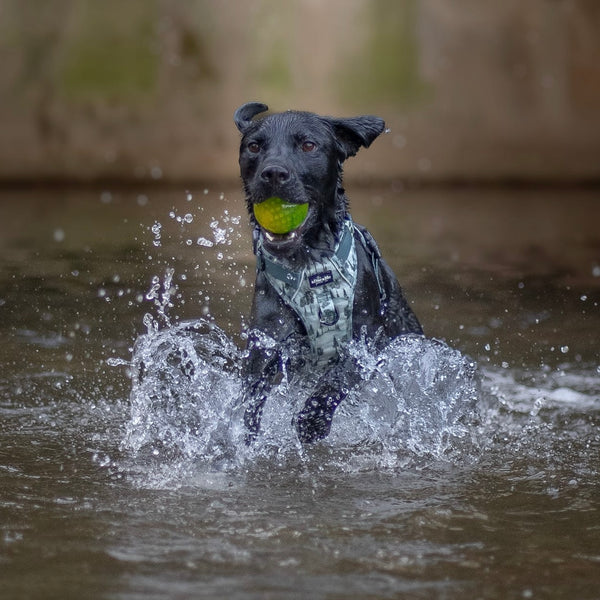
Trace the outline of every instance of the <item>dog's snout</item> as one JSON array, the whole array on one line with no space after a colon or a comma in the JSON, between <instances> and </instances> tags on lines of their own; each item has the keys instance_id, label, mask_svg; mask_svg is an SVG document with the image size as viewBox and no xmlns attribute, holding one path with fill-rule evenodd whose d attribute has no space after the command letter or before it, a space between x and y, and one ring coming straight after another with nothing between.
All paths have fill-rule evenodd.
<instances>
[{"instance_id":1,"label":"dog's snout","mask_svg":"<svg viewBox=\"0 0 600 600\"><path fill-rule=\"evenodd\" d=\"M269 165L264 168L261 172L260 176L263 181L272 184L270 185L283 184L288 182L290 178L290 174L289 170L282 166L278 165Z\"/></svg>"}]
</instances>

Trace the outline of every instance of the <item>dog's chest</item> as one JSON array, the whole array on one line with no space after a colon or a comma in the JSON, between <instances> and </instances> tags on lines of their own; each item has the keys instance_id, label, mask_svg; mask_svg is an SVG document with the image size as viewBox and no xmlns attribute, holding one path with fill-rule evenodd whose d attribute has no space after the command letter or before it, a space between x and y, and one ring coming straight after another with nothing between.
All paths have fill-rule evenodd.
<instances>
[{"instance_id":1,"label":"dog's chest","mask_svg":"<svg viewBox=\"0 0 600 600\"><path fill-rule=\"evenodd\" d=\"M351 223L345 230L341 240L332 256L312 261L301 271L289 271L263 250L264 270L268 280L286 304L294 310L304 325L310 344L313 361L319 366L328 364L338 358L340 349L352 339L352 316L357 275L357 257L352 227Z\"/></svg>"}]
</instances>

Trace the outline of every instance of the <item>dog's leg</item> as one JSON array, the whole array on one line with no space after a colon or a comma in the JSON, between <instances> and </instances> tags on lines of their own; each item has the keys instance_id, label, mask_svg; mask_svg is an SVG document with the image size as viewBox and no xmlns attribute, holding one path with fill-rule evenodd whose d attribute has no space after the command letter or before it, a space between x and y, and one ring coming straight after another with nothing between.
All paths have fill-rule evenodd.
<instances>
[{"instance_id":1,"label":"dog's leg","mask_svg":"<svg viewBox=\"0 0 600 600\"><path fill-rule=\"evenodd\" d=\"M312 394L296 417L294 422L300 441L304 443L311 443L323 439L329 435L334 414L338 406L347 396L351 389L357 385L362 379L356 366L353 361L345 360L337 364L323 375Z\"/></svg>"},{"instance_id":2,"label":"dog's leg","mask_svg":"<svg viewBox=\"0 0 600 600\"><path fill-rule=\"evenodd\" d=\"M245 408L244 415L244 424L247 430L246 439L247 444L251 443L257 436L259 429L264 405L271 390L276 382L279 371L280 356L277 352L267 357L264 351L254 348L250 352L246 366L244 392L242 399L242 403Z\"/></svg>"},{"instance_id":3,"label":"dog's leg","mask_svg":"<svg viewBox=\"0 0 600 600\"><path fill-rule=\"evenodd\" d=\"M320 391L318 395L313 396L307 400L304 407L298 414L295 420L295 424L299 439L303 443L311 443L323 439L329 435L335 410L347 394L341 390L328 389L324 394Z\"/></svg>"},{"instance_id":4,"label":"dog's leg","mask_svg":"<svg viewBox=\"0 0 600 600\"><path fill-rule=\"evenodd\" d=\"M247 432L245 438L246 444L249 444L257 438L264 405L266 401L268 393L266 382L259 380L244 394L243 402L245 407L244 416L244 422Z\"/></svg>"}]
</instances>

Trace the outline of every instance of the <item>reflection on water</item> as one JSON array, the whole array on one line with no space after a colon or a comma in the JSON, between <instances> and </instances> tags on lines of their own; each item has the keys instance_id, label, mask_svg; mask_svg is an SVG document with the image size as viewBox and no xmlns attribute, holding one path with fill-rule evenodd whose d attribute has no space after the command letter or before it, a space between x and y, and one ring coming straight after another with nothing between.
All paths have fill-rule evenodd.
<instances>
[{"instance_id":1,"label":"reflection on water","mask_svg":"<svg viewBox=\"0 0 600 600\"><path fill-rule=\"evenodd\" d=\"M0 521L0 582L8 597L68 597L395 598L399 597L596 598L600 584L599 482L600 446L600 363L597 340L600 329L600 236L597 191L436 190L399 192L387 188L349 189L355 219L371 228L430 336L446 341L396 347L386 359L398 361L392 370L372 372L364 389L341 411L330 440L304 451L286 428L293 387L279 388L282 412L272 411L269 451L240 450L236 404L239 333L250 302L254 267L247 224L238 190L191 190L3 192L0 201ZM168 366L160 370L158 347L199 317L219 325L200 346L179 337L175 345L190 388ZM478 362L480 380L476 416L464 405L452 414L450 397L470 398L468 364L450 360L462 356ZM142 333L150 347L150 378L138 379L140 361L131 363L134 342ZM456 388L431 374L449 374L454 363ZM411 396L420 377L434 386ZM394 383L388 375L418 363ZM365 365L370 356L357 348Z\"/></svg>"}]
</instances>

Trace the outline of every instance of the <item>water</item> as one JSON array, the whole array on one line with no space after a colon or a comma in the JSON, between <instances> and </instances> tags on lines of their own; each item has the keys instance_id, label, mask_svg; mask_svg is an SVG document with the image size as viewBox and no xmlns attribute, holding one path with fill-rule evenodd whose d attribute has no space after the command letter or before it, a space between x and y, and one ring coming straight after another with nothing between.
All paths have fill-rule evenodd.
<instances>
[{"instance_id":1,"label":"water","mask_svg":"<svg viewBox=\"0 0 600 600\"><path fill-rule=\"evenodd\" d=\"M250 303L254 266L238 190L71 190L3 192L0 204L0 330L0 581L3 598L207 598L600 598L600 361L597 341L600 328L600 239L596 191L437 190L415 191L349 187L355 220L370 226L432 340L409 338L395 343L384 356L375 357L360 343L352 349L364 372L363 382L336 416L331 436L322 444L302 449L290 428L291 416L303 396L303 383L285 377L269 403L260 444L245 447L237 398L243 341L239 334Z\"/></svg>"}]
</instances>

